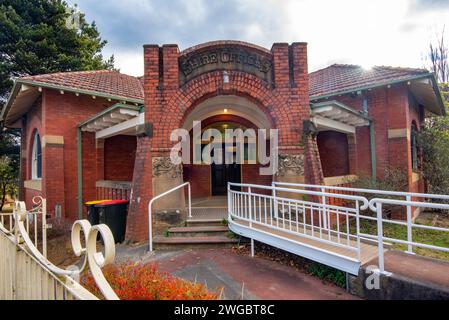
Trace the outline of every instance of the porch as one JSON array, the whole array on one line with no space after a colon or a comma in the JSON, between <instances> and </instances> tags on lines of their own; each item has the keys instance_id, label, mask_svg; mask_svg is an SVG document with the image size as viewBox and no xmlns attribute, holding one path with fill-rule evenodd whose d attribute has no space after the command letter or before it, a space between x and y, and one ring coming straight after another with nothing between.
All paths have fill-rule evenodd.
<instances>
[{"instance_id":1,"label":"porch","mask_svg":"<svg viewBox=\"0 0 449 320\"><path fill-rule=\"evenodd\" d=\"M215 196L213 197L196 198L192 199L192 215L191 220L222 220L228 218L228 213L227 196Z\"/></svg>"}]
</instances>

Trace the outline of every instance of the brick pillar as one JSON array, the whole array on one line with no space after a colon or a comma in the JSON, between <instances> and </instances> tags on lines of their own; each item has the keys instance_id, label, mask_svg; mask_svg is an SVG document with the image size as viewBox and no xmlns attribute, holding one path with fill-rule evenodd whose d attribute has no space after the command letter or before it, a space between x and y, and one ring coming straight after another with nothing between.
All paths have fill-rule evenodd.
<instances>
[{"instance_id":1,"label":"brick pillar","mask_svg":"<svg viewBox=\"0 0 449 320\"><path fill-rule=\"evenodd\" d=\"M126 238L128 241L137 242L148 240L148 205L153 195L152 178L152 137L143 136L137 138L137 144L133 177L129 208L127 220L127 227ZM160 114L160 77L159 46L155 45L144 45L144 68L145 122L151 122L154 126Z\"/></svg>"},{"instance_id":2,"label":"brick pillar","mask_svg":"<svg viewBox=\"0 0 449 320\"><path fill-rule=\"evenodd\" d=\"M170 151L167 149L160 150L156 144L154 148L157 154L153 155L153 191L154 195L158 195L183 183L182 165L172 165L170 157ZM163 68L162 81L164 101L168 101L172 96L176 95L179 87L179 66L178 62L179 54L179 50L178 45L162 45L162 58ZM185 208L184 190L178 192L174 192L161 199L155 205L155 210L168 210L172 211L178 209ZM167 124L163 123L155 123L155 130L158 138L168 141L171 133L166 131ZM162 104L162 110L166 110L167 105Z\"/></svg>"},{"instance_id":3,"label":"brick pillar","mask_svg":"<svg viewBox=\"0 0 449 320\"><path fill-rule=\"evenodd\" d=\"M140 137L137 141L137 145L135 162L129 208L127 220L127 227L126 236L127 240L134 242L144 241L148 239L148 204L152 196L152 180L151 141L151 137Z\"/></svg>"},{"instance_id":4,"label":"brick pillar","mask_svg":"<svg viewBox=\"0 0 449 320\"><path fill-rule=\"evenodd\" d=\"M309 184L321 185L324 184L324 177L320 157L317 142L316 136L309 135L304 137L305 142L306 146L306 182Z\"/></svg>"},{"instance_id":5,"label":"brick pillar","mask_svg":"<svg viewBox=\"0 0 449 320\"><path fill-rule=\"evenodd\" d=\"M313 149L317 148L315 140L307 141L303 141L302 122L311 118L310 117L307 48L307 43L294 43L290 45L283 43L273 45L272 49L274 66L275 82L275 88L278 94L287 97L285 103L275 106L275 111L278 116L276 120L279 131L279 171L275 178L276 181L303 183L305 182L305 170L311 170L310 166L307 162L313 161L319 163L319 155L318 159L313 151L307 154L309 146ZM321 165L317 168L321 169Z\"/></svg>"}]
</instances>

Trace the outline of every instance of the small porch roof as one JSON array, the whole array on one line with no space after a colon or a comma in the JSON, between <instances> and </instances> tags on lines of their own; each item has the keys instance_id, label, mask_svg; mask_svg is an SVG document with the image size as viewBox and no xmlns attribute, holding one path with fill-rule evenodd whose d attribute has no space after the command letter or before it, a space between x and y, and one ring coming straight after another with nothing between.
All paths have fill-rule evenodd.
<instances>
[{"instance_id":1,"label":"small porch roof","mask_svg":"<svg viewBox=\"0 0 449 320\"><path fill-rule=\"evenodd\" d=\"M352 108L337 101L327 101L325 102L317 103L311 105L311 111L312 113L311 120L320 131L331 130L347 133L354 134L357 127L368 126L370 123L370 118L366 115Z\"/></svg>"},{"instance_id":2,"label":"small porch roof","mask_svg":"<svg viewBox=\"0 0 449 320\"><path fill-rule=\"evenodd\" d=\"M96 135L96 139L102 139L116 135L121 134L134 135L136 126L144 122L144 115L142 106L133 106L120 103L117 103L83 122L79 126L80 130L86 132L94 132Z\"/></svg>"}]
</instances>

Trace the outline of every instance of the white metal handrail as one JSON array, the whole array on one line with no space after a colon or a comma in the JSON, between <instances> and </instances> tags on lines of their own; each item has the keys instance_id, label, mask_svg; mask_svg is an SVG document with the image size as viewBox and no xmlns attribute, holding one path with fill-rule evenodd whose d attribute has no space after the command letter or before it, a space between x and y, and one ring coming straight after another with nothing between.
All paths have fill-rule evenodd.
<instances>
[{"instance_id":1,"label":"white metal handrail","mask_svg":"<svg viewBox=\"0 0 449 320\"><path fill-rule=\"evenodd\" d=\"M410 215L407 213L407 222L402 222L384 218L382 210L383 204L406 206L408 208L415 207L437 209L449 210L449 204L441 204L425 202L407 201L375 198L369 201L369 206L372 211L376 212L377 230L377 235L373 235L362 233L361 236L372 239L377 241L378 245L378 252L379 270L383 273L385 272L384 251L384 243L385 241L407 245L409 254L412 251L412 247L418 247L446 252L449 252L449 248L412 241L412 236L413 228L437 231L449 233L449 228L444 228L424 225L413 223ZM384 236L383 229L384 223L388 223L400 225L407 227L407 240L403 240Z\"/></svg>"},{"instance_id":2,"label":"white metal handrail","mask_svg":"<svg viewBox=\"0 0 449 320\"><path fill-rule=\"evenodd\" d=\"M326 186L305 184L281 182L273 182L272 185L274 186L278 185L282 186L298 188L320 189L322 191L326 190L345 191L350 192L353 194L358 194L363 193L367 194L391 196L402 197L404 198L405 202L400 200L396 200L388 204L393 204L402 206L406 206L407 226L407 240L409 243L407 247L407 253L413 254L413 241L412 226L413 220L412 211L412 207L424 207L426 206L410 205L405 205L405 203L412 203L412 198L422 199L445 200L449 200L449 195L430 194L426 193L403 192L371 189L356 188L333 186ZM376 218L372 218L368 216L361 215L361 217L367 220L376 220ZM322 196L322 204L327 202L326 196ZM376 208L372 206L369 208L374 212L376 212ZM420 203L419 201L414 203Z\"/></svg>"},{"instance_id":3,"label":"white metal handrail","mask_svg":"<svg viewBox=\"0 0 449 320\"><path fill-rule=\"evenodd\" d=\"M366 198L352 195L333 194L317 191L297 190L286 188L250 184L228 183L228 213L230 222L235 218L247 222L251 229L255 224L292 234L304 238L312 239L325 244L331 244L357 253L357 259L360 260L360 239L358 235L360 227L359 220L359 208L367 209L369 204ZM286 192L319 197L326 196L335 196L355 203L353 208L340 206L284 197L277 195L278 192ZM333 218L343 222L344 226L340 227L340 223L336 223L336 230L332 229L330 223L324 224L325 219L330 222ZM351 219L355 220L356 233L351 235ZM269 190L270 194L262 194L253 192L254 189ZM242 190L246 187L247 191L241 191L233 190L232 187L238 187Z\"/></svg>"},{"instance_id":4,"label":"white metal handrail","mask_svg":"<svg viewBox=\"0 0 449 320\"><path fill-rule=\"evenodd\" d=\"M409 196L411 199L412 197L419 198L425 198L434 199L449 200L449 195L443 195L422 193L404 192L394 191L380 190L372 189L356 188L333 186L315 185L294 183L280 182L272 182L272 185L277 186L275 185L290 187L295 187L310 188L324 190L346 191L350 192L359 193L375 194L392 196L405 197Z\"/></svg>"},{"instance_id":5,"label":"white metal handrail","mask_svg":"<svg viewBox=\"0 0 449 320\"><path fill-rule=\"evenodd\" d=\"M271 189L272 195L266 197L282 203L286 198L281 198L276 195L277 190L295 194L310 194L321 198L321 203L314 203L315 206L321 206L323 215L324 222L331 222L327 215L335 209L326 202L329 197L351 200L351 196L364 203L359 209L364 210L368 208L377 214L375 216L363 215L358 213L354 214L350 211L346 211L346 217L352 216L356 218L357 224L356 233L352 236L359 240L364 239L370 240L377 243L378 248L379 268L380 272L385 272L384 259L384 247L385 242L396 243L407 245L407 253L413 253L413 247L418 247L441 251L445 252L449 252L449 248L413 241L413 229L419 229L430 230L449 233L449 228L436 227L414 223L412 215L412 208L421 208L449 210L449 204L443 203L426 202L425 199L442 200L449 200L449 195L441 195L366 189L314 185L278 182L273 182L271 187L254 185L230 184L229 191L229 197L230 219L234 214L235 216L233 198L236 191L230 189L232 185L247 187L249 192L242 192L248 197L252 197L251 188L266 189ZM382 204L401 206L406 209L407 214L405 221L389 219L383 217ZM407 227L407 240L398 239L384 236L383 231L383 223L389 223ZM375 221L377 225L377 235L364 233L360 232L358 219L363 219ZM405 197L405 200L401 200L375 197L369 201L366 207L366 197L356 196L361 193L366 193L379 195ZM327 230L331 229L331 226L322 225L321 218L319 222L319 227ZM346 191L351 192L351 195L336 193L330 193L333 191ZM423 201L412 201L412 199L423 199ZM287 201L294 202L293 198ZM341 232L339 231L337 223L337 233ZM315 189L320 191L314 191L309 189Z\"/></svg>"},{"instance_id":6,"label":"white metal handrail","mask_svg":"<svg viewBox=\"0 0 449 320\"><path fill-rule=\"evenodd\" d=\"M285 192L318 196L337 197L343 199L357 201L361 201L364 205L359 208L363 210L367 209L369 205L369 201L365 197L353 195L338 194L326 192L306 190L300 189L296 189L277 187L263 185L249 184L234 183L228 182L229 186L244 187L248 187L258 189L268 190L273 191L273 190L281 192Z\"/></svg>"},{"instance_id":7,"label":"white metal handrail","mask_svg":"<svg viewBox=\"0 0 449 320\"><path fill-rule=\"evenodd\" d=\"M191 187L189 182L186 182L182 184L167 191L166 191L151 199L148 205L148 212L149 234L149 251L152 252L153 250L153 245L152 226L152 206L153 202L175 191L185 187L186 185L188 188L188 210L189 218L193 217L192 216L191 207Z\"/></svg>"}]
</instances>

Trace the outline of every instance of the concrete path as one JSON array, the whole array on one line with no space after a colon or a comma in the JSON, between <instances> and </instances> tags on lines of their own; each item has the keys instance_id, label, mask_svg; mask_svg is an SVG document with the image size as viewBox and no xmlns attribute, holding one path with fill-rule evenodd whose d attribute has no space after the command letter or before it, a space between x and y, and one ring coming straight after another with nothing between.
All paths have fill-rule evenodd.
<instances>
[{"instance_id":1,"label":"concrete path","mask_svg":"<svg viewBox=\"0 0 449 320\"><path fill-rule=\"evenodd\" d=\"M210 249L175 251L158 251L150 256L145 254L146 247L136 247L136 248L120 246L117 251L117 261L132 260L141 260L146 263L151 262L156 263L161 271L165 271L188 280L203 283L211 290L223 291L223 299L242 299L249 300L262 299L291 300L318 299L323 300L346 299L356 299L358 298L349 294L343 289L324 283L319 279L295 270L294 268L261 258L253 258L234 253L229 249Z\"/></svg>"},{"instance_id":2,"label":"concrete path","mask_svg":"<svg viewBox=\"0 0 449 320\"><path fill-rule=\"evenodd\" d=\"M449 262L428 257L416 255L411 255L401 251L395 250L391 250L386 252L384 257L385 261L385 271L392 273L391 277L400 279L410 284L419 284L419 286L426 287L426 291L431 292L431 291L444 293L446 297L449 296ZM365 268L371 265L377 267L378 259L374 259L363 266ZM390 291L397 289L392 287ZM405 292L403 296L407 295Z\"/></svg>"}]
</instances>

